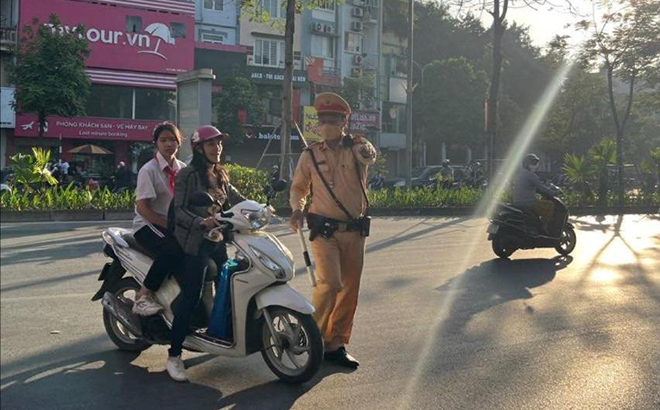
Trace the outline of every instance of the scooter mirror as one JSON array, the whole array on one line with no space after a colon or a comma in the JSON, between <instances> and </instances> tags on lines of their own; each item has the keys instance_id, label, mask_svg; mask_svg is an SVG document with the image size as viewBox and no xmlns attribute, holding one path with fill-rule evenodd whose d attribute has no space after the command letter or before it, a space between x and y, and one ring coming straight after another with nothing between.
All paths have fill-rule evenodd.
<instances>
[{"instance_id":1,"label":"scooter mirror","mask_svg":"<svg viewBox=\"0 0 660 410\"><path fill-rule=\"evenodd\" d=\"M287 189L287 183L285 180L281 180L281 179L277 181L272 183L272 187L275 192L281 192Z\"/></svg>"},{"instance_id":2,"label":"scooter mirror","mask_svg":"<svg viewBox=\"0 0 660 410\"><path fill-rule=\"evenodd\" d=\"M214 202L213 198L206 192L202 191L194 192L191 196L191 204L195 206L209 206L213 204Z\"/></svg>"}]
</instances>

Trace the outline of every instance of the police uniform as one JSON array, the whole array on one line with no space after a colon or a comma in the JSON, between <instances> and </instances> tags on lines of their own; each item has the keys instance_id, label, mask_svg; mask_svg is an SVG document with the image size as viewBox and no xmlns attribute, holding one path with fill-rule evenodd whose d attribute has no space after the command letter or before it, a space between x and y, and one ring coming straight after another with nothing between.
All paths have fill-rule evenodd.
<instances>
[{"instance_id":1,"label":"police uniform","mask_svg":"<svg viewBox=\"0 0 660 410\"><path fill-rule=\"evenodd\" d=\"M293 178L290 195L290 204L293 210L302 210L313 186L313 200L308 211L310 215L316 215L336 222L336 229L329 238L319 235L313 238L311 246L316 266L317 284L313 291L312 302L315 308L314 317L324 339L326 352L341 348L349 342L357 305L365 248L365 238L359 230L352 229L348 216L337 204L322 180L321 175L336 197L353 217L357 218L365 214L367 205L364 195L366 184L367 167L376 161L376 149L365 139L357 137L348 142L345 137L334 150L323 141L312 144L301 155ZM348 116L351 111L347 102L335 93L322 93L315 98L314 105L319 115L325 113L336 113Z\"/></svg>"}]
</instances>

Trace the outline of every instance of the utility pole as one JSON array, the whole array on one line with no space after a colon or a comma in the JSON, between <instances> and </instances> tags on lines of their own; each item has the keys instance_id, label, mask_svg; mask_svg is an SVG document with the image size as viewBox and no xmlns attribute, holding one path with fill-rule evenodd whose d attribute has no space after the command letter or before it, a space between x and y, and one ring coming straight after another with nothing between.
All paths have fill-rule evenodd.
<instances>
[{"instance_id":1,"label":"utility pole","mask_svg":"<svg viewBox=\"0 0 660 410\"><path fill-rule=\"evenodd\" d=\"M411 187L413 151L413 143L412 134L413 130L412 99L414 89L413 84L413 40L414 18L414 0L409 0L409 24L408 47L408 64L407 85L406 89L407 93L407 123L406 146L406 172L405 176L406 182L406 186Z\"/></svg>"},{"instance_id":2,"label":"utility pole","mask_svg":"<svg viewBox=\"0 0 660 410\"><path fill-rule=\"evenodd\" d=\"M282 99L282 124L280 132L281 137L280 158L280 178L288 180L290 175L289 158L292 115L293 74L293 44L296 0L287 0L285 32L285 64Z\"/></svg>"}]
</instances>

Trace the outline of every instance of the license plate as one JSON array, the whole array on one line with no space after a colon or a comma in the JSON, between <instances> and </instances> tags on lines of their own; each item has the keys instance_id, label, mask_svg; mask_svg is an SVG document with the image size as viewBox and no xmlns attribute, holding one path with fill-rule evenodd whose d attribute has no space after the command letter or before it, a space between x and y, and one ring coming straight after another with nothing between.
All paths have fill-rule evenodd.
<instances>
[{"instance_id":1,"label":"license plate","mask_svg":"<svg viewBox=\"0 0 660 410\"><path fill-rule=\"evenodd\" d=\"M487 230L487 233L490 234L496 234L499 228L499 226L498 225L490 224Z\"/></svg>"}]
</instances>

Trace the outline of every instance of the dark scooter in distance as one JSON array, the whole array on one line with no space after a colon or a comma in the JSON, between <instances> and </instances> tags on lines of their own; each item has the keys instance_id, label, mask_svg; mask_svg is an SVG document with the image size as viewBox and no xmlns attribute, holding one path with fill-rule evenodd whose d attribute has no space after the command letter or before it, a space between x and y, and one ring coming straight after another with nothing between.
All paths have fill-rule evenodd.
<instances>
[{"instance_id":1,"label":"dark scooter in distance","mask_svg":"<svg viewBox=\"0 0 660 410\"><path fill-rule=\"evenodd\" d=\"M535 214L510 204L501 204L487 229L488 240L492 241L492 248L495 254L501 258L507 258L519 249L553 248L563 256L569 255L574 249L576 245L576 237L574 226L568 220L569 212L565 204L557 197L543 196L548 200L552 201L555 207L553 220L547 225L547 233L543 230L540 218Z\"/></svg>"}]
</instances>

